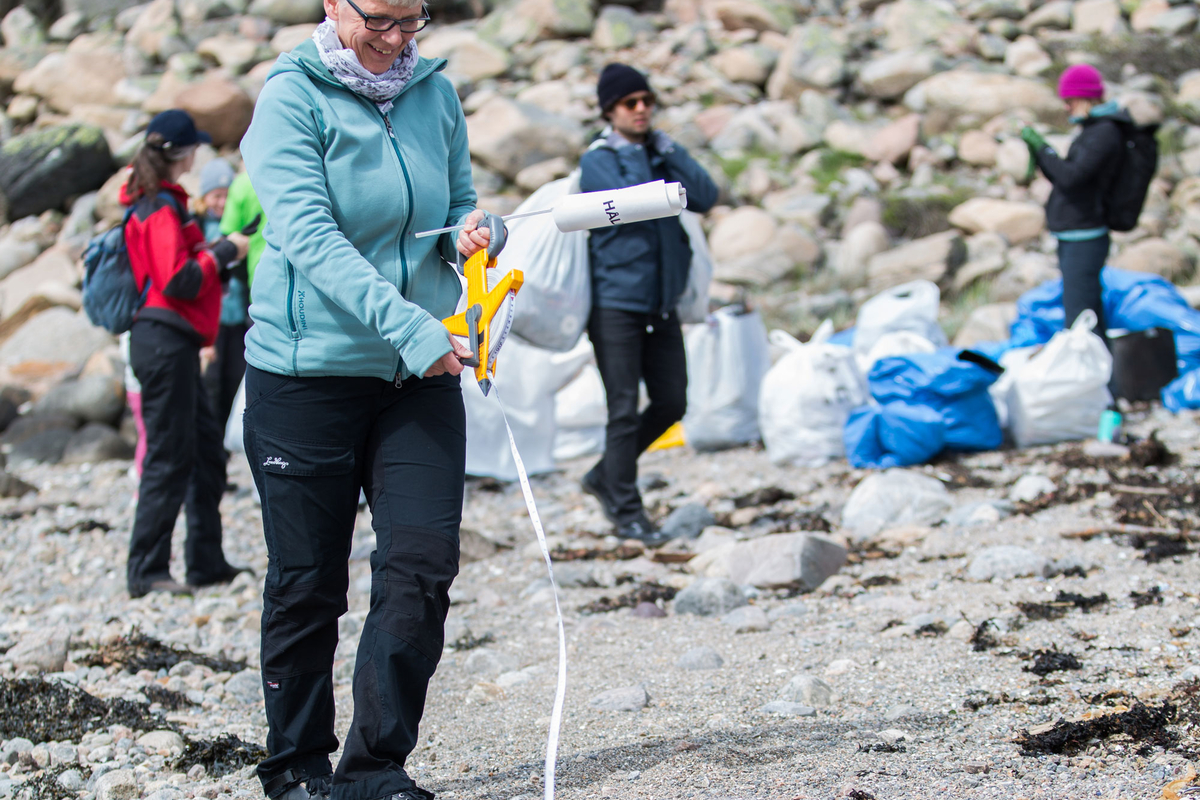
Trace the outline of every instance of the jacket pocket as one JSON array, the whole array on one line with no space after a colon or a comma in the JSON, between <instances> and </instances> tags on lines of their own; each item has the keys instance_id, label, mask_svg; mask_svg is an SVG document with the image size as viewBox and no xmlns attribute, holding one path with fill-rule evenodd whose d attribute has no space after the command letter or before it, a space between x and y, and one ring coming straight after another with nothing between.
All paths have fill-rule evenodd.
<instances>
[{"instance_id":1,"label":"jacket pocket","mask_svg":"<svg viewBox=\"0 0 1200 800\"><path fill-rule=\"evenodd\" d=\"M644 260L650 257L654 242L640 231L627 229L633 226L626 226L623 230L613 231L611 236L605 241L601 241L594 251L603 265L619 266Z\"/></svg>"},{"instance_id":2,"label":"jacket pocket","mask_svg":"<svg viewBox=\"0 0 1200 800\"><path fill-rule=\"evenodd\" d=\"M306 318L304 304L304 290L298 288L295 268L289 261L285 261L285 266L287 285L287 321L289 334L293 340L299 340L302 336L302 328L306 328Z\"/></svg>"}]
</instances>

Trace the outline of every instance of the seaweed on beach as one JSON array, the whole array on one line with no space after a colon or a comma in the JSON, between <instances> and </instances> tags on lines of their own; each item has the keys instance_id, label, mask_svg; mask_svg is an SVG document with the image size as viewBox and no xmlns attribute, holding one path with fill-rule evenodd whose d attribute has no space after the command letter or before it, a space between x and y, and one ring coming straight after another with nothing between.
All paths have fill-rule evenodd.
<instances>
[{"instance_id":1,"label":"seaweed on beach","mask_svg":"<svg viewBox=\"0 0 1200 800\"><path fill-rule=\"evenodd\" d=\"M604 613L628 607L632 608L644 602L655 603L660 600L665 601L673 600L678 590L672 587L663 586L652 580L639 585L634 589L615 598L603 596L596 601L580 607L579 612L589 614Z\"/></svg>"},{"instance_id":2,"label":"seaweed on beach","mask_svg":"<svg viewBox=\"0 0 1200 800\"><path fill-rule=\"evenodd\" d=\"M1176 706L1168 700L1157 706L1148 706L1139 702L1126 711L1100 715L1077 721L1059 720L1046 729L1035 732L1024 731L1014 740L1022 747L1021 755L1032 756L1042 754L1076 755L1089 747L1095 740L1123 736L1141 745L1139 752L1158 746L1167 747L1176 743L1178 736L1165 727L1176 719Z\"/></svg>"},{"instance_id":3,"label":"seaweed on beach","mask_svg":"<svg viewBox=\"0 0 1200 800\"><path fill-rule=\"evenodd\" d=\"M145 669L155 672L164 669L169 670L177 664L185 661L220 672L237 673L247 668L246 663L222 657L200 654L178 646L168 645L135 629L130 635L120 637L111 643L100 646L95 652L78 659L78 663L88 666L119 666L132 674Z\"/></svg>"},{"instance_id":4,"label":"seaweed on beach","mask_svg":"<svg viewBox=\"0 0 1200 800\"><path fill-rule=\"evenodd\" d=\"M225 733L214 740L198 739L189 739L183 751L173 764L174 769L181 772L186 772L195 765L203 765L209 777L220 777L248 766L257 764L268 756L267 750L261 745L245 742L233 734Z\"/></svg>"},{"instance_id":5,"label":"seaweed on beach","mask_svg":"<svg viewBox=\"0 0 1200 800\"><path fill-rule=\"evenodd\" d=\"M969 641L975 652L982 652L1001 645L1001 641L998 637L999 630L994 619L989 618L982 621L976 625L975 630Z\"/></svg>"},{"instance_id":6,"label":"seaweed on beach","mask_svg":"<svg viewBox=\"0 0 1200 800\"><path fill-rule=\"evenodd\" d=\"M1093 609L1108 602L1109 598L1106 593L1090 596L1069 592L1059 591L1054 601L1048 602L1020 602L1016 604L1021 611L1032 620L1053 620L1062 618L1073 609L1077 608L1085 612L1089 612Z\"/></svg>"},{"instance_id":7,"label":"seaweed on beach","mask_svg":"<svg viewBox=\"0 0 1200 800\"><path fill-rule=\"evenodd\" d=\"M62 682L37 679L4 679L0 686L0 737L7 739L22 737L35 742L58 741L78 741L83 734L106 729L112 725L121 725L137 730L175 729L159 715L150 713L148 705L119 698L101 699L81 689Z\"/></svg>"},{"instance_id":8,"label":"seaweed on beach","mask_svg":"<svg viewBox=\"0 0 1200 800\"><path fill-rule=\"evenodd\" d=\"M1082 665L1077 656L1069 652L1060 651L1055 648L1051 649L1041 649L1033 652L1033 664L1025 667L1022 670L1044 677L1052 672L1078 670L1082 669Z\"/></svg>"},{"instance_id":9,"label":"seaweed on beach","mask_svg":"<svg viewBox=\"0 0 1200 800\"><path fill-rule=\"evenodd\" d=\"M159 703L165 710L176 711L198 705L189 699L186 694L168 689L156 683L148 683L141 691L152 704Z\"/></svg>"}]
</instances>

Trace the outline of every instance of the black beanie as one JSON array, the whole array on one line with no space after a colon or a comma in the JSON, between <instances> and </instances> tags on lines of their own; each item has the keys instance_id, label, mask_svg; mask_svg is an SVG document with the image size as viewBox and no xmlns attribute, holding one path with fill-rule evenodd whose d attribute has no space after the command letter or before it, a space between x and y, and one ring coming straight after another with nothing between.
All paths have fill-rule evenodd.
<instances>
[{"instance_id":1,"label":"black beanie","mask_svg":"<svg viewBox=\"0 0 1200 800\"><path fill-rule=\"evenodd\" d=\"M645 78L641 73L629 66L618 63L613 63L604 67L598 82L597 92L599 105L602 111L606 113L620 99L630 94L641 91L651 92L651 90Z\"/></svg>"}]
</instances>

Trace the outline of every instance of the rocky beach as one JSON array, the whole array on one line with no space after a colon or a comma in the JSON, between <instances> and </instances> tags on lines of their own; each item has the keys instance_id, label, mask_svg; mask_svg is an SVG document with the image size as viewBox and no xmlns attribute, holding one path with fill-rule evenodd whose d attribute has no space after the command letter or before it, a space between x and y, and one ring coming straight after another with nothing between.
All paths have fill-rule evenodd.
<instances>
[{"instance_id":1,"label":"rocky beach","mask_svg":"<svg viewBox=\"0 0 1200 800\"><path fill-rule=\"evenodd\" d=\"M586 462L533 480L556 563L567 633L569 678L559 762L558 796L680 798L1158 797L1169 783L1194 775L1200 707L1195 545L1189 539L1136 532L1195 525L1199 424L1155 410L1132 413L1132 429L1143 441L1129 450L1076 444L984 454L914 470L869 474L836 464L817 469L775 468L753 447L703 456L676 449L643 458L651 512L675 525L684 538L651 553L609 536L599 510L576 486ZM4 502L0 691L5 693L0 795L105 800L259 797L250 762L266 736L257 659L265 546L244 460L232 470L240 489L222 503L229 555L258 574L181 599L155 595L131 601L124 592L123 559L135 485L120 463L28 468L21 473L39 492ZM518 488L474 478L468 482L462 569L453 591L447 643L409 771L439 797L537 798L558 661L553 597ZM349 721L356 632L367 609L372 532L364 509L351 558L351 595L335 666L341 733ZM881 479L905 486L890 499ZM97 698L91 711L71 691Z\"/></svg>"},{"instance_id":2,"label":"rocky beach","mask_svg":"<svg viewBox=\"0 0 1200 800\"><path fill-rule=\"evenodd\" d=\"M678 536L658 551L616 539L577 481L592 462L572 459L532 481L554 556L566 628L569 678L558 765L558 797L733 798L1176 798L1195 781L1200 748L1200 591L1196 590L1200 416L1151 403L1127 409L1128 446L1080 442L939 459L926 467L871 473L838 461L813 469L773 464L759 445L706 454L679 447L642 457L643 488L651 515ZM1200 9L1190 0L497 0L433 0L420 54L443 59L465 107L480 207L508 213L545 182L568 175L601 122L593 93L602 65L619 60L646 71L661 103L657 124L698 158L721 186L721 203L702 220L714 258L713 301L747 303L771 326L807 338L825 318L843 329L872 294L919 278L938 284L943 332L958 346L1007 339L1019 295L1057 275L1054 238L1045 230L1046 179L1030 176L1019 125L1029 121L1064 153L1072 130L1052 86L1066 65L1092 62L1138 123L1159 125L1160 167L1136 229L1115 235L1111 266L1163 276L1200 304ZM225 800L263 796L253 770L266 740L258 659L266 549L245 457L234 454L222 510L228 558L254 572L192 596L128 598L124 564L137 487L130 464L137 435L124 396L124 360L114 339L80 312L81 254L90 237L121 220L117 189L152 114L181 106L214 136L182 183L194 193L202 164L219 155L240 164L237 147L274 59L308 37L323 15L320 0L0 1L0 715L0 797L27 800ZM554 595L517 485L470 477L445 649L409 772L439 797L533 799L543 795L542 768L558 663ZM350 561L351 595L335 664L340 736L349 724L356 637L367 610L373 532L362 508Z\"/></svg>"}]
</instances>

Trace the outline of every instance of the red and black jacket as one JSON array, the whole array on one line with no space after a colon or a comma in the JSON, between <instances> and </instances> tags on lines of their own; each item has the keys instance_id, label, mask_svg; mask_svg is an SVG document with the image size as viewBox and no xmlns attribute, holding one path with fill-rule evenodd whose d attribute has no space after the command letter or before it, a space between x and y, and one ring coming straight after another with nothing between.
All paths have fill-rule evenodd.
<instances>
[{"instance_id":1,"label":"red and black jacket","mask_svg":"<svg viewBox=\"0 0 1200 800\"><path fill-rule=\"evenodd\" d=\"M134 207L125 229L125 241L132 269L139 287L151 284L145 304L136 318L140 320L153 320L173 326L194 337L200 346L212 345L218 331L221 300L221 274L229 263L236 259L236 247L225 239L212 246L205 242L201 229L187 209L188 195L181 186L164 181L161 185L161 193L171 195L175 203L162 196L131 195L129 184L121 188L120 202Z\"/></svg>"}]
</instances>

